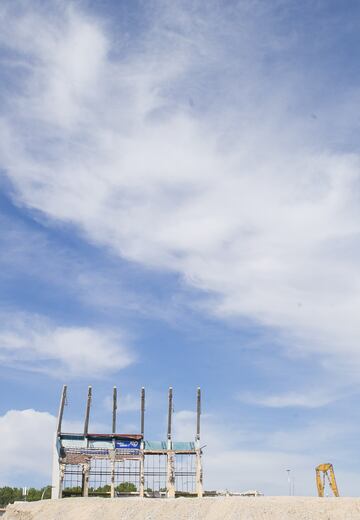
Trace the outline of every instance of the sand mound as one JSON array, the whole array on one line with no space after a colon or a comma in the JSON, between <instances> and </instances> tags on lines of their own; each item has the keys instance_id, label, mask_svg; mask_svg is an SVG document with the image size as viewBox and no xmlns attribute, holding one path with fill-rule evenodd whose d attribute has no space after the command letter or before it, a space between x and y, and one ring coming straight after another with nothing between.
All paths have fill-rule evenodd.
<instances>
[{"instance_id":1,"label":"sand mound","mask_svg":"<svg viewBox=\"0 0 360 520\"><path fill-rule=\"evenodd\" d=\"M92 498L71 498L53 501L50 500L30 503L17 503L10 505L3 519L8 520L168 520L269 520L360 520L360 498L325 498L295 497L258 497L254 498L240 497L217 497L215 498L193 499L186 498L172 499L148 499L128 498L114 499Z\"/></svg>"}]
</instances>

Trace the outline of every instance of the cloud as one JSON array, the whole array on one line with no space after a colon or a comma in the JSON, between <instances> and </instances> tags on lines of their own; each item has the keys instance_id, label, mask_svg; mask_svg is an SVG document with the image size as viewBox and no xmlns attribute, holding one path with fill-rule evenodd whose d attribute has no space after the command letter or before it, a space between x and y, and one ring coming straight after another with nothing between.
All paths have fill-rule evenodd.
<instances>
[{"instance_id":1,"label":"cloud","mask_svg":"<svg viewBox=\"0 0 360 520\"><path fill-rule=\"evenodd\" d=\"M25 410L10 410L0 417L0 455L2 461L0 471L0 485L20 485L29 486L38 484L43 485L50 483L52 454L52 449L56 422L55 417L46 412L42 412L31 409Z\"/></svg>"},{"instance_id":2,"label":"cloud","mask_svg":"<svg viewBox=\"0 0 360 520\"><path fill-rule=\"evenodd\" d=\"M87 327L70 327L58 326L39 316L29 315L3 316L3 325L0 330L0 364L7 366L13 366L25 370L44 372L56 377L64 378L64 374L69 378L86 376L101 377L109 373L115 372L128 366L134 361L134 355L119 332L114 332Z\"/></svg>"},{"instance_id":3,"label":"cloud","mask_svg":"<svg viewBox=\"0 0 360 520\"><path fill-rule=\"evenodd\" d=\"M92 253L97 256L99 252L97 248L80 250L66 244L51 233L46 224L42 226L38 222L33 226L19 218L10 218L0 212L0 281L7 283L10 279L13 289L9 298L22 310L26 309L28 303L21 298L21 306L18 305L18 287L22 285L24 278L36 287L46 286L46 291L37 291L41 302L44 297L47 303L55 294L59 302L61 297L70 298L72 302L76 301L85 307L96 308L98 315L104 314L108 317L113 310L118 322L120 309L123 314L136 312L140 314L154 317L155 313L160 319L171 320L173 311L166 302L147 291L145 278L141 292L132 286L134 277L137 283L142 273L129 267L127 262L119 262L110 255L104 254L94 260ZM35 299L30 297L31 309L33 311Z\"/></svg>"},{"instance_id":4,"label":"cloud","mask_svg":"<svg viewBox=\"0 0 360 520\"><path fill-rule=\"evenodd\" d=\"M127 412L132 411L140 411L140 398L129 393L122 395L118 390L117 399L117 413ZM108 411L112 411L113 403L112 397L106 396L104 400L104 406Z\"/></svg>"},{"instance_id":5,"label":"cloud","mask_svg":"<svg viewBox=\"0 0 360 520\"><path fill-rule=\"evenodd\" d=\"M210 295L205 310L225 319L249 318L253 323L271 329L274 337L291 352L320 353L325 365L358 375L360 327L357 312L359 304L358 263L359 212L358 208L359 156L356 149L345 150L330 140L324 125L314 128L312 119L304 115L301 108L319 100L306 98L301 81L311 82L305 71L294 69L285 56L298 50L295 33L286 39L277 33L276 10L239 1L234 8L222 9L206 15L196 5L189 13L187 3L154 3L154 17L145 9L149 29L127 46L125 32L114 39L110 24L105 32L103 24L77 8L48 11L23 7L21 15L15 17L8 1L1 8L2 37L10 85L17 85L1 112L0 131L2 166L12 184L17 203L40 212L47 219L74 224L88 240L142 265L178 272L188 284ZM321 112L336 115L323 99ZM276 61L273 74L266 64L271 57ZM346 101L338 99L338 111Z\"/></svg>"},{"instance_id":6,"label":"cloud","mask_svg":"<svg viewBox=\"0 0 360 520\"><path fill-rule=\"evenodd\" d=\"M2 462L0 469L0 486L8 485L23 486L43 486L51 483L51 478L53 450L56 427L56 419L51 413L30 409L23 410L10 410L0 417L0 454ZM64 420L63 431L74 432L83 432L83 422ZM105 432L104 425L91 421L93 431Z\"/></svg>"},{"instance_id":7,"label":"cloud","mask_svg":"<svg viewBox=\"0 0 360 520\"><path fill-rule=\"evenodd\" d=\"M338 394L334 395L331 393L325 394L322 392L312 392L304 393L288 392L284 394L257 395L252 393L242 393L237 396L238 400L244 403L274 408L298 407L309 408L316 408L324 406L342 397Z\"/></svg>"},{"instance_id":8,"label":"cloud","mask_svg":"<svg viewBox=\"0 0 360 520\"><path fill-rule=\"evenodd\" d=\"M322 461L331 460L334 464L342 496L352 495L356 496L359 478L344 461L352 457L351 453L352 449L343 445L342 440L349 433L355 434L354 425L342 422L315 419L311 422L304 423L301 427L289 426L283 430L280 423L271 431L255 428L243 423L243 427L224 420L220 414L203 414L201 424L201 443L204 447L203 454L205 489L240 491L256 489L268 495L288 495L287 469L291 469L291 478L294 483L295 495L316 495L315 474L315 466ZM193 440L195 434L196 414L188 410L182 410L174 414L174 438L178 440Z\"/></svg>"},{"instance_id":9,"label":"cloud","mask_svg":"<svg viewBox=\"0 0 360 520\"><path fill-rule=\"evenodd\" d=\"M330 454L335 466L338 482L342 495L356 494L359 484L359 476L354 472L344 469L342 461L349 455L344 446L337 441L344 432L349 432L354 425L317 422L293 431L253 432L245 428L241 430L223 422L219 415L204 414L202 424L202 444L206 444L203 460L206 489L229 489L235 491L251 489L257 489L268 494L287 495L288 489L286 469L290 468L295 479L295 493L316 495L314 468L319 462L327 460ZM50 482L53 443L56 420L54 416L48 413L29 409L27 410L10 410L0 417L0 454L2 462L0 470L0 485L44 485ZM174 414L174 431L176 440L193 440L195 432L195 413L188 410L182 410ZM81 432L83 425L79 422L65 422L64 430ZM105 426L93 423L93 430L103 432Z\"/></svg>"},{"instance_id":10,"label":"cloud","mask_svg":"<svg viewBox=\"0 0 360 520\"><path fill-rule=\"evenodd\" d=\"M249 489L256 489L266 494L287 494L285 471L287 467L305 468L308 463L311 469L310 457L294 452L287 452L264 443L264 436L261 432L253 433L248 437L250 432L229 427L225 428L216 416L204 415L202 421L201 444L205 446L203 457L205 488L218 490L245 491ZM183 410L174 414L174 435L177 440L189 440L194 439L196 419L196 413L187 410ZM284 476L284 489L282 485L280 476L283 472Z\"/></svg>"}]
</instances>

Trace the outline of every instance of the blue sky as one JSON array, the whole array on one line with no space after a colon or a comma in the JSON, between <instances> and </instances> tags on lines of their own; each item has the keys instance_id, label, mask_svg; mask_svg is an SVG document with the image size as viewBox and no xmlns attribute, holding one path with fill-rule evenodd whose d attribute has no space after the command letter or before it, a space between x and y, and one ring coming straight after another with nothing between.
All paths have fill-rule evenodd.
<instances>
[{"instance_id":1,"label":"blue sky","mask_svg":"<svg viewBox=\"0 0 360 520\"><path fill-rule=\"evenodd\" d=\"M147 387L147 438L164 438L167 386L174 386L176 436L183 441L194 437L195 387L202 386L204 399L205 484L207 488L259 489L266 494L287 494L287 468L291 468L297 494L315 494L314 467L321 462L334 462L341 494L357 494L360 481L357 471L359 352L359 165L359 10L359 2L231 1L198 2L155 0L148 2L79 1L33 2L3 1L0 8L0 315L1 408L0 413L0 484L41 485L49 482L51 445L61 384L69 384L68 428L81 428L87 384L94 385L93 429L100 431L110 427L109 397L114 383L120 390L120 424L129 431L138 430L138 396L141 385ZM30 445L40 450L42 463L36 465Z\"/></svg>"}]
</instances>

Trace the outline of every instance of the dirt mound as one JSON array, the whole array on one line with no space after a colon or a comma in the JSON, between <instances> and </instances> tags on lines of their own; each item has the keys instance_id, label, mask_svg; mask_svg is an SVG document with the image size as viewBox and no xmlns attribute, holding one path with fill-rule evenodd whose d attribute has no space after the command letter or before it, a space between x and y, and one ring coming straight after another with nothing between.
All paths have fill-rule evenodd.
<instances>
[{"instance_id":1,"label":"dirt mound","mask_svg":"<svg viewBox=\"0 0 360 520\"><path fill-rule=\"evenodd\" d=\"M360 498L321 498L299 497L218 497L198 499L183 498L175 499L146 499L130 498L114 499L92 498L71 498L60 500L51 500L29 503L19 502L9 506L3 520L169 520L275 520L360 520Z\"/></svg>"}]
</instances>

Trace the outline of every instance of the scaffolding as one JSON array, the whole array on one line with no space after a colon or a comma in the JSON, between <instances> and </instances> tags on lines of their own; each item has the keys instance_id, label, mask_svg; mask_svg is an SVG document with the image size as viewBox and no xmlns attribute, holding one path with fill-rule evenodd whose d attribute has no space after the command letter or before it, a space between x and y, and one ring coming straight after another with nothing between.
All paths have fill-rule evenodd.
<instances>
[{"instance_id":1,"label":"scaffolding","mask_svg":"<svg viewBox=\"0 0 360 520\"><path fill-rule=\"evenodd\" d=\"M71 496L104 496L112 498L126 496L152 497L203 496L202 452L200 442L201 390L197 388L196 423L195 441L172 441L173 390L169 387L168 402L167 441L147 441L144 436L145 412L145 388L140 389L140 434L125 434L116 432L117 402L117 388L113 389L112 433L89 433L89 427L92 396L92 388L88 387L83 433L67 433L62 431L64 408L67 398L67 386L64 385L61 396L53 457L53 471L52 498L56 499Z\"/></svg>"}]
</instances>

